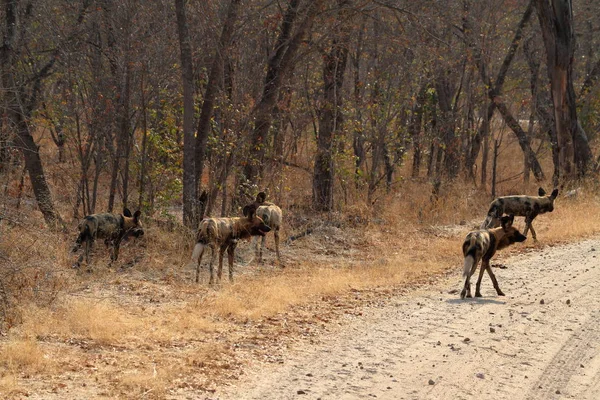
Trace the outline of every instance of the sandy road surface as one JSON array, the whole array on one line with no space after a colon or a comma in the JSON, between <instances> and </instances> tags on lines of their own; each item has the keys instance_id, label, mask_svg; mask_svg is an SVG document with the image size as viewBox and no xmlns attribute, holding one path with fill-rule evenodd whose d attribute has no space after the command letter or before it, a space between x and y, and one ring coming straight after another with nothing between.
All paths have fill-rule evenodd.
<instances>
[{"instance_id":1,"label":"sandy road surface","mask_svg":"<svg viewBox=\"0 0 600 400\"><path fill-rule=\"evenodd\" d=\"M393 298L383 308L366 308L362 315L340 328L338 332L322 339L317 344L294 349L282 365L250 365L248 374L234 386L216 393L214 397L221 399L422 399L600 399L600 238L573 244L551 247L499 260L509 268L494 270L501 287L507 296L498 298L486 274L482 287L483 298L461 301L456 290L461 288L459 269L450 277L401 297Z\"/></svg>"}]
</instances>

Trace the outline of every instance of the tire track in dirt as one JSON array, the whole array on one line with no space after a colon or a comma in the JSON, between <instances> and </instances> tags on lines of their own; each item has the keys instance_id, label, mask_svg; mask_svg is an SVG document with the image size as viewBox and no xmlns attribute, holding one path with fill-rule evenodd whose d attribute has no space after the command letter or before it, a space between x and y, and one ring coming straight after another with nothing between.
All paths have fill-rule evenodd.
<instances>
[{"instance_id":1,"label":"tire track in dirt","mask_svg":"<svg viewBox=\"0 0 600 400\"><path fill-rule=\"evenodd\" d=\"M218 399L366 399L440 399L447 398L468 399L476 397L482 399L597 398L600 386L600 361L598 343L600 336L600 315L594 302L600 294L600 267L595 250L600 247L600 238L569 245L551 247L513 257L503 262L510 267L495 273L507 297L496 297L487 277L482 288L484 298L461 301L456 293L448 294L461 286L460 265L454 275L435 284L415 290L411 294L390 298L387 306L379 308L365 308L360 317L355 317L316 344L296 347L282 365L257 364L249 368L248 375L231 387L217 393Z\"/></svg>"},{"instance_id":2,"label":"tire track in dirt","mask_svg":"<svg viewBox=\"0 0 600 400\"><path fill-rule=\"evenodd\" d=\"M580 328L580 331L570 336L566 342L552 359L549 365L545 368L540 377L528 394L526 398L537 399L548 399L559 398L562 393L560 388L566 387L574 374L578 372L590 358L593 354L597 354L597 350L595 346L600 338L600 315L595 311Z\"/></svg>"}]
</instances>

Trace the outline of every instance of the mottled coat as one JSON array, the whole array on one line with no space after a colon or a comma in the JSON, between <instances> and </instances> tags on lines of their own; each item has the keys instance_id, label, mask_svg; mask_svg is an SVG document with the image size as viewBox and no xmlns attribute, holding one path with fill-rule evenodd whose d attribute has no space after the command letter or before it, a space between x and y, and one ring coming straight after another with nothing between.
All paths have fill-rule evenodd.
<instances>
[{"instance_id":1,"label":"mottled coat","mask_svg":"<svg viewBox=\"0 0 600 400\"><path fill-rule=\"evenodd\" d=\"M130 209L125 208L123 214L101 213L87 216L79 223L79 235L76 240L73 252L76 252L85 243L85 253L81 254L74 266L78 268L83 260L84 254L88 265L90 264L90 252L96 239L104 239L107 245L112 247L111 256L111 262L116 261L118 257L119 249L121 242L131 236L137 237L141 237L144 233L140 218L141 213L138 209L132 216Z\"/></svg>"},{"instance_id":2,"label":"mottled coat","mask_svg":"<svg viewBox=\"0 0 600 400\"><path fill-rule=\"evenodd\" d=\"M523 235L527 235L529 229L534 240L537 241L536 233L532 225L532 221L540 214L554 211L554 201L558 194L558 189L554 189L550 195L547 195L543 188L539 188L539 196L527 196L523 195L499 197L491 203L485 220L481 226L481 230L500 226L500 217L504 214L508 214L516 216L524 216L526 225Z\"/></svg>"},{"instance_id":3,"label":"mottled coat","mask_svg":"<svg viewBox=\"0 0 600 400\"><path fill-rule=\"evenodd\" d=\"M206 218L201 221L197 233L196 244L193 251L192 257L192 261L197 263L196 270L196 282L199 282L199 277L201 260L206 247L211 247L211 258L209 266L210 276L209 284L214 284L214 274L213 265L216 253L216 248L219 248L219 263L217 275L219 281L221 278L224 253L227 249L229 266L229 279L233 282L233 264L235 248L239 239L245 239L254 236L263 236L272 229L259 217L255 213L257 209L253 206L245 210L246 217L218 218Z\"/></svg>"},{"instance_id":4,"label":"mottled coat","mask_svg":"<svg viewBox=\"0 0 600 400\"><path fill-rule=\"evenodd\" d=\"M464 268L463 272L464 286L460 298L471 297L471 291L470 278L475 272L480 261L481 261L481 267L476 286L475 297L481 297L480 288L484 271L487 271L499 296L504 296L504 294L500 289L497 280L490 267L490 259L495 255L496 251L507 247L517 242L522 242L526 240L525 236L512 226L515 217L511 215L509 216L504 216L500 218L501 227L490 229L472 231L467 234L462 247L464 258Z\"/></svg>"},{"instance_id":5,"label":"mottled coat","mask_svg":"<svg viewBox=\"0 0 600 400\"><path fill-rule=\"evenodd\" d=\"M277 259L281 265L281 261L279 247L279 233L282 222L282 210L277 206L273 204L268 205L264 205L257 208L256 215L262 219L271 229L274 233L275 244ZM256 251L260 263L262 260L262 254L265 246L266 238L266 234L261 240L260 251L258 248L258 242Z\"/></svg>"}]
</instances>

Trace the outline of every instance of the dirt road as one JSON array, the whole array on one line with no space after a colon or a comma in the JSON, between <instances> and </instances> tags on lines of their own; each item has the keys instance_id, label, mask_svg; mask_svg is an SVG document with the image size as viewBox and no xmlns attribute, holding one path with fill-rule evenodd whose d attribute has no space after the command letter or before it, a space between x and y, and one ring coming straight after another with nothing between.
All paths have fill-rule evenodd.
<instances>
[{"instance_id":1,"label":"dirt road","mask_svg":"<svg viewBox=\"0 0 600 400\"><path fill-rule=\"evenodd\" d=\"M213 395L220 399L440 399L600 399L600 238L573 244L546 248L499 260L509 268L494 270L506 297L497 297L488 276L484 277L482 289L483 298L460 301L458 291L461 287L459 266L455 274L436 283L397 298L390 298L386 306L379 308L365 308L362 315L342 326L338 332L323 338L316 344L293 349L282 365L253 364L244 379Z\"/></svg>"}]
</instances>

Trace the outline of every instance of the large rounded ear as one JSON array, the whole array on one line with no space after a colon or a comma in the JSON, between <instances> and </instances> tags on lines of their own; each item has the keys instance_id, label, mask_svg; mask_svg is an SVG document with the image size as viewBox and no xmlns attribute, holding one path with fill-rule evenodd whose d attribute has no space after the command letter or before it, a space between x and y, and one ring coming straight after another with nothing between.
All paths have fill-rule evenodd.
<instances>
[{"instance_id":1,"label":"large rounded ear","mask_svg":"<svg viewBox=\"0 0 600 400\"><path fill-rule=\"evenodd\" d=\"M538 193L539 197L545 196L546 194L545 190L541 187L538 189Z\"/></svg>"},{"instance_id":2,"label":"large rounded ear","mask_svg":"<svg viewBox=\"0 0 600 400\"><path fill-rule=\"evenodd\" d=\"M249 219L253 219L254 215L256 211L256 205L252 204L248 204L250 205L246 205L243 209L243 215Z\"/></svg>"},{"instance_id":3,"label":"large rounded ear","mask_svg":"<svg viewBox=\"0 0 600 400\"><path fill-rule=\"evenodd\" d=\"M558 188L555 188L551 194L550 198L551 197L553 199L555 199L557 196L559 191Z\"/></svg>"},{"instance_id":4,"label":"large rounded ear","mask_svg":"<svg viewBox=\"0 0 600 400\"><path fill-rule=\"evenodd\" d=\"M133 215L134 220L137 221L139 218L141 214L141 211L139 210L137 210Z\"/></svg>"},{"instance_id":5,"label":"large rounded ear","mask_svg":"<svg viewBox=\"0 0 600 400\"><path fill-rule=\"evenodd\" d=\"M513 223L514 219L514 215L509 215L501 217L501 224L504 229L511 227Z\"/></svg>"},{"instance_id":6,"label":"large rounded ear","mask_svg":"<svg viewBox=\"0 0 600 400\"><path fill-rule=\"evenodd\" d=\"M124 216L127 217L131 218L132 217L132 213L131 212L128 208L124 208L123 213Z\"/></svg>"}]
</instances>

